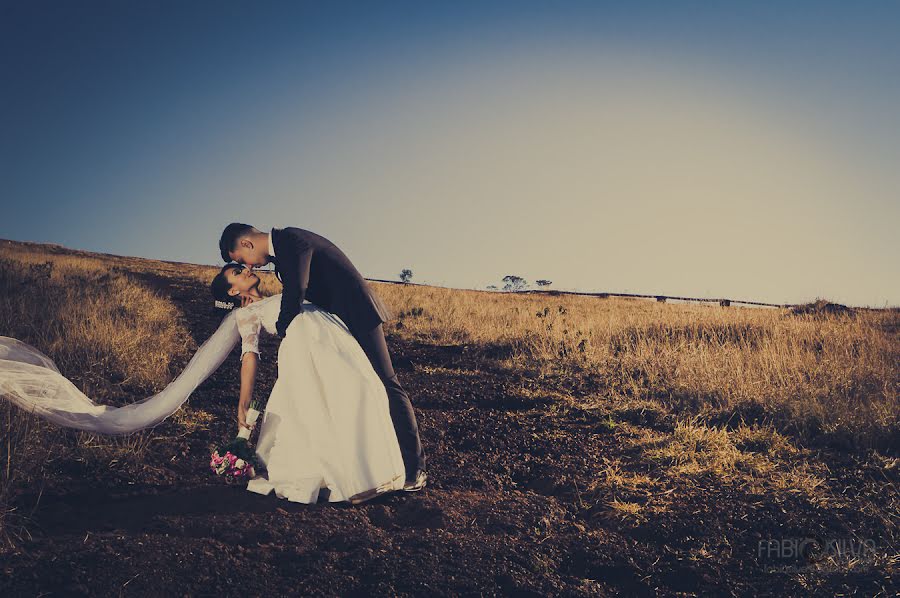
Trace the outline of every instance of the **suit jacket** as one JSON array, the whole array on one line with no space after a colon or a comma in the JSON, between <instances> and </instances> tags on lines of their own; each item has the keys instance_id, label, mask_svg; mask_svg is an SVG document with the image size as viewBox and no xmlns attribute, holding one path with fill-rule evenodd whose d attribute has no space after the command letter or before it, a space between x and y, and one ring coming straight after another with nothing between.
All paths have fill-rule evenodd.
<instances>
[{"instance_id":1,"label":"suit jacket","mask_svg":"<svg viewBox=\"0 0 900 598\"><path fill-rule=\"evenodd\" d=\"M275 254L274 261L276 274L284 285L280 311L276 326L279 336L284 337L287 329L294 317L302 312L302 302L307 300L339 316L352 332L359 330L367 330L391 319L392 314L341 249L326 238L310 231L294 227L272 228L272 243Z\"/></svg>"}]
</instances>

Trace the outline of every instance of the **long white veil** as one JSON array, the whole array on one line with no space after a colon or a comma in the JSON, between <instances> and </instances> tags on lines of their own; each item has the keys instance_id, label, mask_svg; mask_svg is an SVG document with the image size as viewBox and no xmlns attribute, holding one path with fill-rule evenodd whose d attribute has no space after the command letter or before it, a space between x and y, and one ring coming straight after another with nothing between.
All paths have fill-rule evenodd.
<instances>
[{"instance_id":1,"label":"long white veil","mask_svg":"<svg viewBox=\"0 0 900 598\"><path fill-rule=\"evenodd\" d=\"M0 336L0 395L23 409L37 414L61 426L110 435L123 435L156 425L178 410L196 388L220 366L240 339L234 311L224 318L216 331L202 344L181 373L159 393L134 403L119 407L96 404L60 373L52 360L30 345L10 337Z\"/></svg>"}]
</instances>

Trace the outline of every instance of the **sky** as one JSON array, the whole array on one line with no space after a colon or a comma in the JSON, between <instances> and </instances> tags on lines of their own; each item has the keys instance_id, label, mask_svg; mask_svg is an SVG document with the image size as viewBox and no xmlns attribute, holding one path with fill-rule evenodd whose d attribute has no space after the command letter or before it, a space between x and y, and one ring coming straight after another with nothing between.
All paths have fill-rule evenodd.
<instances>
[{"instance_id":1,"label":"sky","mask_svg":"<svg viewBox=\"0 0 900 598\"><path fill-rule=\"evenodd\" d=\"M507 274L553 281L553 288L791 303L824 299L854 306L900 307L900 34L900 2L602 2L409 2L0 1L0 238L58 244L89 251L219 265L218 239L224 226L237 220L260 228L294 226L318 232L338 245L368 279L394 279L407 267L414 281L466 289L500 285Z\"/></svg>"}]
</instances>

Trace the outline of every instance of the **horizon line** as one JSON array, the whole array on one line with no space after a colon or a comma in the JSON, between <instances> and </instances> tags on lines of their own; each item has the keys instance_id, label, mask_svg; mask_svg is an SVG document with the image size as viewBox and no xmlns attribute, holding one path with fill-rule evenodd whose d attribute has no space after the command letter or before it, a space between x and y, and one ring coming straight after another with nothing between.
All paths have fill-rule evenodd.
<instances>
[{"instance_id":1,"label":"horizon line","mask_svg":"<svg viewBox=\"0 0 900 598\"><path fill-rule=\"evenodd\" d=\"M830 304L842 305L821 297L806 303L786 304L777 304L746 300L739 300L722 297L710 298L671 296L654 293L624 293L611 291L570 289L526 289L515 291L505 291L499 288L494 290L486 288L466 287L453 287L425 282L404 282L400 280L379 279L363 277L365 280L393 284L404 284L456 290L461 290L494 293L509 293L558 295L562 294L604 297L627 297L671 300L689 302L725 302L737 304L781 308L797 307L817 303L823 300ZM123 258L130 258L157 261L171 264L180 265L220 268L226 264L206 264L162 259L149 257L108 253L68 247L59 243L49 242L28 241L0 238L0 242L4 242L62 248L69 251ZM900 306L875 307L868 305L845 305L854 309L887 311L900 309ZM272 272L274 269L262 268L253 271Z\"/></svg>"}]
</instances>

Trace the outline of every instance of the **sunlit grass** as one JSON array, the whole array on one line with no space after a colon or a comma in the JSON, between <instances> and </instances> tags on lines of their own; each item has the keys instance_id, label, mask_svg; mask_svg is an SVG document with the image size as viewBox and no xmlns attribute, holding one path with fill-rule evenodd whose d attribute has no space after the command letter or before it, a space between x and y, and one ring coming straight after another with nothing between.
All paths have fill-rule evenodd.
<instances>
[{"instance_id":1,"label":"sunlit grass","mask_svg":"<svg viewBox=\"0 0 900 598\"><path fill-rule=\"evenodd\" d=\"M606 394L653 402L678 411L702 414L717 422L728 418L771 421L782 432L858 448L883 446L895 439L900 425L897 364L900 350L896 334L900 311L857 311L854 316L795 314L789 309L727 307L626 299L462 291L428 287L371 283L399 317L384 327L391 334L437 344L464 344L484 350L485 355L496 356L509 368L532 368L542 373L593 377L601 383Z\"/></svg>"},{"instance_id":2,"label":"sunlit grass","mask_svg":"<svg viewBox=\"0 0 900 598\"><path fill-rule=\"evenodd\" d=\"M60 371L93 400L101 404L124 405L158 392L172 379L174 361L185 359L196 347L184 328L180 311L169 300L150 290L113 264L97 258L54 254L45 250L4 246L0 261L0 333L29 343L53 359ZM11 493L20 489L40 487L50 465L60 459L109 467L124 461L139 463L149 452L151 432L143 431L125 436L105 436L77 430L60 428L5 401L0 406L0 455L4 465L0 479L0 529L7 541L25 533L24 516L7 505Z\"/></svg>"}]
</instances>

